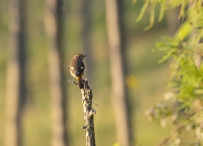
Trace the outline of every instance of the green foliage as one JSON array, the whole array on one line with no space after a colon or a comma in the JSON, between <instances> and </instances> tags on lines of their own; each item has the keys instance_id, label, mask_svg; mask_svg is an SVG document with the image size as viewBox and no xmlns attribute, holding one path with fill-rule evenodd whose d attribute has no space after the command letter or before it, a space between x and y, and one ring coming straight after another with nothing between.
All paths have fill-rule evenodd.
<instances>
[{"instance_id":1,"label":"green foliage","mask_svg":"<svg viewBox=\"0 0 203 146\"><path fill-rule=\"evenodd\" d=\"M158 6L159 3L160 10L158 19L159 23L162 19L164 15L164 12L166 9L167 8L165 2L166 4L166 0L146 0L137 19L136 20L136 21L140 21L144 15L147 10L148 7L150 10L150 21L148 26L144 28L144 30L148 30L149 29L153 26L155 17L155 11Z\"/></svg>"},{"instance_id":2,"label":"green foliage","mask_svg":"<svg viewBox=\"0 0 203 146\"><path fill-rule=\"evenodd\" d=\"M203 111L202 113L203 105L203 66L201 62L199 66L195 61L196 58L201 58L203 54L203 45L202 41L203 33L203 11L202 0L172 0L168 1L162 0L147 0L143 6L137 20L139 21L143 16L147 9L150 8L150 25L144 29L149 29L153 25L154 21L154 12L156 5L160 4L160 12L158 20L160 21L163 17L164 11L175 7L179 7L179 16L177 16L177 20L184 20L180 26L173 38L164 37L163 42L157 43L156 48L160 51L164 53L163 57L159 61L160 63L168 59L171 59L170 74L167 84L172 88L170 99L167 95L164 100L158 103L152 108L147 111L148 117L152 120L159 119L163 127L169 119L176 127L183 127L181 128L177 128L173 134L177 136L175 136L174 141L178 140L179 145L181 141L180 134L181 136L186 133L185 127L191 126L190 130L193 130L196 135L196 137L199 141L203 140L202 132L203 126L202 122Z\"/></svg>"}]
</instances>

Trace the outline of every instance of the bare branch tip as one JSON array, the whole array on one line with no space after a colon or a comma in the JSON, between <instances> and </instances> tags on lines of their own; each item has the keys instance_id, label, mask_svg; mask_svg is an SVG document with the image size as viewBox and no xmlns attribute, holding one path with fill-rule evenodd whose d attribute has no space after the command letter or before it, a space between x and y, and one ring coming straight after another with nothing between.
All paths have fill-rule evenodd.
<instances>
[{"instance_id":1,"label":"bare branch tip","mask_svg":"<svg viewBox=\"0 0 203 146\"><path fill-rule=\"evenodd\" d=\"M92 102L94 105L99 106L99 105L93 102Z\"/></svg>"},{"instance_id":2,"label":"bare branch tip","mask_svg":"<svg viewBox=\"0 0 203 146\"><path fill-rule=\"evenodd\" d=\"M73 84L73 85L77 85L78 87L78 83L77 83L73 80L69 80L67 81Z\"/></svg>"}]
</instances>

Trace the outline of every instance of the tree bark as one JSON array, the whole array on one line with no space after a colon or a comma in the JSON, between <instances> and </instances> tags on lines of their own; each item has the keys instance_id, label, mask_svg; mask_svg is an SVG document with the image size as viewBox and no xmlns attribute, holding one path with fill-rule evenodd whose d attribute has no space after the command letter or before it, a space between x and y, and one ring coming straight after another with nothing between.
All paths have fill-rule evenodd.
<instances>
[{"instance_id":1,"label":"tree bark","mask_svg":"<svg viewBox=\"0 0 203 146\"><path fill-rule=\"evenodd\" d=\"M89 86L88 83L87 79L84 79L83 82L83 88L79 90L81 90L81 91L83 107L83 111L85 124L83 127L84 131L85 129L86 142L86 146L96 146L95 138L94 123L94 116L96 113L96 112L92 107L92 97L93 99L92 91Z\"/></svg>"},{"instance_id":2,"label":"tree bark","mask_svg":"<svg viewBox=\"0 0 203 146\"><path fill-rule=\"evenodd\" d=\"M52 101L52 122L53 120L52 127L52 134L53 132L52 145L55 146L68 146L66 122L67 117L66 110L66 90L65 67L65 63L63 45L63 33L64 29L63 22L63 10L62 12L63 1L61 0L46 0L46 6L47 8L45 18L45 27L47 34L49 42L50 47L49 54L49 66L50 82L50 86Z\"/></svg>"},{"instance_id":3,"label":"tree bark","mask_svg":"<svg viewBox=\"0 0 203 146\"><path fill-rule=\"evenodd\" d=\"M124 65L127 65L125 64L124 53L124 38L122 20L122 14L121 5L122 7L121 1L123 0L106 0L106 17L107 25L108 41L109 45L110 63L111 72L112 94L112 100L114 108L116 121L117 137L119 142L121 146L130 146L132 141L131 133L131 129L129 111L129 106L127 100L127 93L125 85L125 69Z\"/></svg>"},{"instance_id":4,"label":"tree bark","mask_svg":"<svg viewBox=\"0 0 203 146\"><path fill-rule=\"evenodd\" d=\"M26 91L25 82L25 50L26 46L25 41L26 36L25 35L25 1L23 0L19 1L17 0L10 0L9 7L10 16L9 19L9 38L8 61L7 67L6 84L6 114L5 121L6 119L5 126L5 146L21 146L22 144L22 121L23 109L25 102Z\"/></svg>"}]
</instances>

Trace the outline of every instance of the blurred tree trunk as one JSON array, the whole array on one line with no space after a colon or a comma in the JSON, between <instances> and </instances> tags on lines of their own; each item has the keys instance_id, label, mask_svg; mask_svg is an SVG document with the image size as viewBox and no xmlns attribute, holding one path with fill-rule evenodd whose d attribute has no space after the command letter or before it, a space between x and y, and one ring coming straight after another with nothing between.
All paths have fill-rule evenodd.
<instances>
[{"instance_id":1,"label":"blurred tree trunk","mask_svg":"<svg viewBox=\"0 0 203 146\"><path fill-rule=\"evenodd\" d=\"M25 84L25 46L26 48L25 41L25 6L25 2L24 0L18 1L20 0L10 0L9 3L9 37L8 60L7 68L6 83L6 107L5 111L6 111L5 134L5 146L21 146L22 144L22 121L23 109L25 102L26 91Z\"/></svg>"},{"instance_id":2,"label":"blurred tree trunk","mask_svg":"<svg viewBox=\"0 0 203 146\"><path fill-rule=\"evenodd\" d=\"M121 146L130 146L132 141L132 129L130 123L129 108L127 96L127 93L125 85L125 69L126 67L124 51L125 47L124 42L125 40L123 30L122 12L121 8L122 4L121 5L122 0L106 0L106 15L108 39L109 44L110 64L111 71L112 93L112 100L114 108L116 121L117 137L119 142Z\"/></svg>"},{"instance_id":3,"label":"blurred tree trunk","mask_svg":"<svg viewBox=\"0 0 203 146\"><path fill-rule=\"evenodd\" d=\"M53 122L52 127L53 131L51 132L53 133L52 144L54 146L67 146L68 144L67 136L66 119L67 119L66 115L66 89L65 68L65 62L63 42L64 23L63 22L63 11L62 9L63 5L63 1L61 0L46 0L46 6L47 8L45 18L45 27L47 34L49 42L50 47L49 52L49 67L50 81L51 81L50 85L52 100L52 118Z\"/></svg>"},{"instance_id":4,"label":"blurred tree trunk","mask_svg":"<svg viewBox=\"0 0 203 146\"><path fill-rule=\"evenodd\" d=\"M179 26L179 22L178 17L180 8L178 7L176 8L174 8L167 11L167 24L168 34L170 35L174 35L176 31L177 31Z\"/></svg>"},{"instance_id":5,"label":"blurred tree trunk","mask_svg":"<svg viewBox=\"0 0 203 146\"><path fill-rule=\"evenodd\" d=\"M88 65L88 69L86 70L86 74L89 81L91 84L92 78L92 52L91 48L92 50L91 41L91 23L92 19L91 2L90 0L82 0L81 3L82 1L81 8L81 12L82 28L82 45L84 50L84 54L88 56L85 60Z\"/></svg>"}]
</instances>

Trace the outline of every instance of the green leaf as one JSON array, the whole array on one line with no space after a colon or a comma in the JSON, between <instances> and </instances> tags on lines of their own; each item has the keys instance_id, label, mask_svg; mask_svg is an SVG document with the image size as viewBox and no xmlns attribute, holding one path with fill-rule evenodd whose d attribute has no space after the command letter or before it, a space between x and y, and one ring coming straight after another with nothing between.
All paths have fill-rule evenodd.
<instances>
[{"instance_id":1,"label":"green leaf","mask_svg":"<svg viewBox=\"0 0 203 146\"><path fill-rule=\"evenodd\" d=\"M139 15L138 14L138 18L136 20L137 22L141 20L144 15L145 12L147 7L148 7L149 3L149 1L146 1L143 6Z\"/></svg>"}]
</instances>

